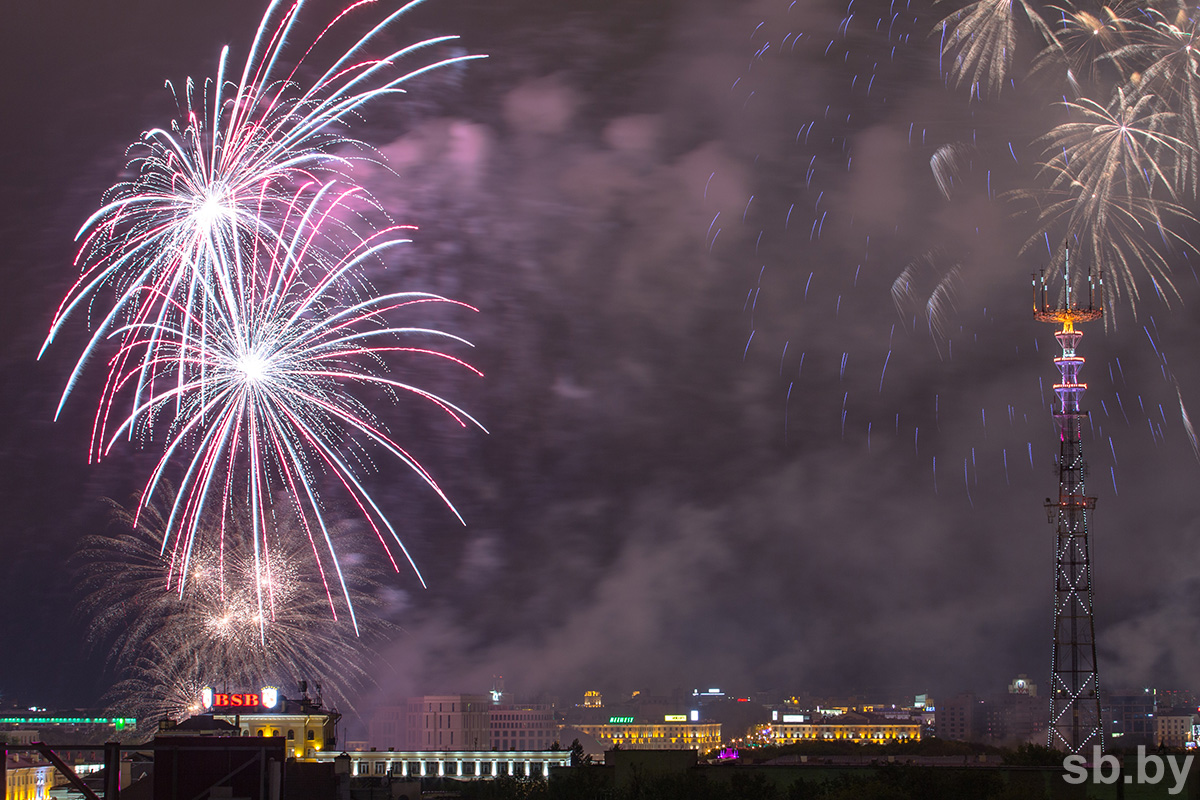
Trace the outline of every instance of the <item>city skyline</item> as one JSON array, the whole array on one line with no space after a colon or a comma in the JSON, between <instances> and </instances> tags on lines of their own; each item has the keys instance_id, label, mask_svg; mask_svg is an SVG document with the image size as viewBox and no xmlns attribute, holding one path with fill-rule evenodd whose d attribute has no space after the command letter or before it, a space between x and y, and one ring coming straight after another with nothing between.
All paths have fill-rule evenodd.
<instances>
[{"instance_id":1,"label":"city skyline","mask_svg":"<svg viewBox=\"0 0 1200 800\"><path fill-rule=\"evenodd\" d=\"M766 690L792 684L944 693L1006 682L1018 672L1049 682L1054 533L1042 504L1056 490L1053 335L1032 318L1028 276L1051 261L1048 251L1019 253L1031 229L997 195L1032 181L1038 137L1055 113L1015 90L976 102L941 78L932 11L924 3L883 31L872 7L848 19L839 2L632 3L522 1L501 11L474 0L429 0L400 38L453 32L489 59L433 74L404 97L366 113L360 131L397 174L364 162L354 172L400 222L419 226L403 259L371 279L384 291L436 291L481 309L458 331L474 342L483 381L431 370L418 376L469 409L492 433L460 431L390 404L375 411L412 446L466 519L463 526L411 477L380 460L370 486L402 529L429 589L401 571L379 589L382 612L401 631L374 667L361 701L484 684L499 672L523 695L623 686L727 685ZM4 533L0 535L1 576L22 610L0 624L0 695L59 705L89 704L111 680L99 659L86 657L65 556L105 522L103 496L125 501L156 454L131 447L89 467L86 402L51 422L73 348L34 360L58 301L75 276L73 236L121 170L126 145L172 111L162 80L212 74L221 46L244 53L262 7L224 0L199 9L106 4L84 10L53 2L20 11L6 33L4 106L20 112L4 132L6 209L0 229L10 290L3 301ZM1200 474L1185 412L1200 403L1195 354L1199 282L1182 256L1172 264L1181 299L1167 308L1146 287L1135 317L1126 296L1083 342L1091 422L1083 427L1088 462L1101 685L1190 685L1200 626L1200 560L1190 487ZM951 279L935 323L912 300Z\"/></svg>"}]
</instances>

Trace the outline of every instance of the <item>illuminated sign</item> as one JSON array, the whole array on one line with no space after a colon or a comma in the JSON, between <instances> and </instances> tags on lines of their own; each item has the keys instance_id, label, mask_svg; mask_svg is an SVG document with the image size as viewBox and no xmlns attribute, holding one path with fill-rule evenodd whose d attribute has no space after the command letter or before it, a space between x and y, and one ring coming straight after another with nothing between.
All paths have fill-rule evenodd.
<instances>
[{"instance_id":1,"label":"illuminated sign","mask_svg":"<svg viewBox=\"0 0 1200 800\"><path fill-rule=\"evenodd\" d=\"M280 700L277 687L268 686L262 688L260 692L218 692L209 687L204 687L202 691L202 703L205 708L212 710L243 709L267 709L274 708Z\"/></svg>"},{"instance_id":2,"label":"illuminated sign","mask_svg":"<svg viewBox=\"0 0 1200 800\"><path fill-rule=\"evenodd\" d=\"M609 720L609 724L630 724L634 722L634 717L628 716L612 716Z\"/></svg>"},{"instance_id":3,"label":"illuminated sign","mask_svg":"<svg viewBox=\"0 0 1200 800\"><path fill-rule=\"evenodd\" d=\"M213 697L212 706L214 709L218 708L241 707L257 707L261 705L260 700L260 695L256 693L220 693L214 692Z\"/></svg>"},{"instance_id":4,"label":"illuminated sign","mask_svg":"<svg viewBox=\"0 0 1200 800\"><path fill-rule=\"evenodd\" d=\"M807 716L802 714L784 714L781 720L785 723L804 723L808 721Z\"/></svg>"},{"instance_id":5,"label":"illuminated sign","mask_svg":"<svg viewBox=\"0 0 1200 800\"><path fill-rule=\"evenodd\" d=\"M683 714L670 714L664 716L664 722L687 722L687 715Z\"/></svg>"}]
</instances>

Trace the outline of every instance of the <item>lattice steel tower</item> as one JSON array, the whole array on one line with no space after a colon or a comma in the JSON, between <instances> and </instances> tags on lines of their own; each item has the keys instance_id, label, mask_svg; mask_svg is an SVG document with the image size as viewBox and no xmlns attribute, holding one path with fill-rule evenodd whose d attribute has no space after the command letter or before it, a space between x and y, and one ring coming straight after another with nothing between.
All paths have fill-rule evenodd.
<instances>
[{"instance_id":1,"label":"lattice steel tower","mask_svg":"<svg viewBox=\"0 0 1200 800\"><path fill-rule=\"evenodd\" d=\"M1080 409L1080 400L1087 387L1077 379L1085 360L1075 352L1083 334L1075 326L1101 318L1103 309L1097 301L1098 278L1088 277L1087 308L1080 307L1071 289L1069 271L1064 270L1064 303L1053 308L1047 303L1045 272L1034 283L1035 319L1061 325L1055 336L1063 353L1054 359L1062 380L1053 386L1058 399L1054 413L1060 431L1059 494L1057 501L1047 497L1045 505L1050 523L1055 523L1057 538L1055 565L1054 610L1048 746L1076 753L1097 744L1103 745L1093 609L1093 591L1088 524L1089 511L1095 508L1096 499L1085 494L1086 465L1083 455L1081 427L1088 414Z\"/></svg>"}]
</instances>

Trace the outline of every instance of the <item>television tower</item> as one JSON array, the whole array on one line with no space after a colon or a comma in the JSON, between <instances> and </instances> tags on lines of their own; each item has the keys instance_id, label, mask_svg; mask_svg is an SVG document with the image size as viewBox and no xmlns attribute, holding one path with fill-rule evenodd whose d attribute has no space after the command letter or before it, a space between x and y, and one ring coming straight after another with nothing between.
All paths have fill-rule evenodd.
<instances>
[{"instance_id":1,"label":"television tower","mask_svg":"<svg viewBox=\"0 0 1200 800\"><path fill-rule=\"evenodd\" d=\"M1064 268L1065 291L1062 305L1051 307L1047 302L1045 272L1034 282L1035 320L1062 325L1055 335L1063 353L1054 359L1062 380L1053 386L1058 399L1053 413L1060 430L1059 493L1057 500L1047 498L1045 504L1049 521L1056 526L1055 588L1048 746L1075 754L1097 744L1104 746L1101 717L1093 608L1093 588L1087 513L1095 507L1096 498L1087 496L1085 488L1086 468L1082 446L1081 427L1088 414L1080 409L1080 399L1088 387L1077 379L1085 360L1075 352L1083 334L1075 326L1102 317L1102 279L1088 275L1087 307L1081 307L1071 291L1069 266ZM1097 304L1097 283L1100 287L1101 303Z\"/></svg>"}]
</instances>

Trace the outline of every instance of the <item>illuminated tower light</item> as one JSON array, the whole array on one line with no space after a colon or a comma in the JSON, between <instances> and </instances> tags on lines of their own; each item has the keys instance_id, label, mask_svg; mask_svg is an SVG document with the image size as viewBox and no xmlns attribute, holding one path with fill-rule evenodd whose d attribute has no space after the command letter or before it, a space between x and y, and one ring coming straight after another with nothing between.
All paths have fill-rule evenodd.
<instances>
[{"instance_id":1,"label":"illuminated tower light","mask_svg":"<svg viewBox=\"0 0 1200 800\"><path fill-rule=\"evenodd\" d=\"M1058 402L1053 414L1060 428L1059 495L1057 502L1047 497L1045 505L1049 521L1056 526L1054 618L1051 658L1050 721L1047 736L1048 746L1076 753L1097 744L1104 746L1101 718L1093 609L1093 590L1087 513L1095 507L1096 498L1087 496L1085 485L1086 471L1081 438L1081 422L1089 416L1080 407L1080 400L1088 386L1077 379L1085 360L1075 353L1083 334L1074 326L1101 318L1104 309L1097 302L1097 286L1102 291L1102 278L1088 274L1088 307L1080 307L1071 290L1069 264L1064 269L1064 303L1051 307L1047 301L1045 273L1034 281L1034 315L1036 320L1061 325L1055 335L1063 354L1054 359L1062 380L1053 386Z\"/></svg>"}]
</instances>

